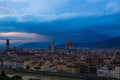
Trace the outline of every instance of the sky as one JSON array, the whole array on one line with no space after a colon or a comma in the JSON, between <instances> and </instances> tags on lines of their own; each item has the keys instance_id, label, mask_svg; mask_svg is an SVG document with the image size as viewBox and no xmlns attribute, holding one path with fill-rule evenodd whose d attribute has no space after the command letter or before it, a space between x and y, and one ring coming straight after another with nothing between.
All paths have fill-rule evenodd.
<instances>
[{"instance_id":1,"label":"sky","mask_svg":"<svg viewBox=\"0 0 120 80\"><path fill-rule=\"evenodd\" d=\"M53 40L57 43L59 44L67 42L70 38L74 42L86 43L87 42L96 42L100 41L120 35L120 0L0 0L0 44L4 44L6 39L8 38L10 39L12 44L19 44L31 42L48 42Z\"/></svg>"}]
</instances>

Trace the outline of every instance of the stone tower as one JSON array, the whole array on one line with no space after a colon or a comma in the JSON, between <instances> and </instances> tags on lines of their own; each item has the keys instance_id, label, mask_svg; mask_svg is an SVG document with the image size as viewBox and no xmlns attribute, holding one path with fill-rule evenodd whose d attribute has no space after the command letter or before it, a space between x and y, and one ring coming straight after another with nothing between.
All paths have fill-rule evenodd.
<instances>
[{"instance_id":1,"label":"stone tower","mask_svg":"<svg viewBox=\"0 0 120 80\"><path fill-rule=\"evenodd\" d=\"M10 46L9 40L8 38L6 41L6 49L9 50L9 44Z\"/></svg>"}]
</instances>

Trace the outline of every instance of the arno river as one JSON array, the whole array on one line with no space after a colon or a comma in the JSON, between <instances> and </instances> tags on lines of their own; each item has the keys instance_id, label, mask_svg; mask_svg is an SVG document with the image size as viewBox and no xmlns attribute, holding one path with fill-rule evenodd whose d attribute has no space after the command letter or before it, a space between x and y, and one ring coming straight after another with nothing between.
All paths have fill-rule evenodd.
<instances>
[{"instance_id":1,"label":"arno river","mask_svg":"<svg viewBox=\"0 0 120 80\"><path fill-rule=\"evenodd\" d=\"M29 80L27 79L33 78L43 80L81 80L79 79L70 78L62 77L50 76L44 75L40 75L36 74L38 75L34 74L20 74L18 73L14 75L16 75L18 75L23 76L21 77L25 80ZM13 76L14 74L10 74L7 76L11 76L9 77Z\"/></svg>"}]
</instances>

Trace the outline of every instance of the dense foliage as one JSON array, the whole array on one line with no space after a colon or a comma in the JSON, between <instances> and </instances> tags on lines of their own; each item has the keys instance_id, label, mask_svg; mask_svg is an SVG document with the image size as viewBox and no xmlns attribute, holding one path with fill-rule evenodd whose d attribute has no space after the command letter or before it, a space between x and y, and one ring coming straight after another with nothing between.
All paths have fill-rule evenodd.
<instances>
[{"instance_id":1,"label":"dense foliage","mask_svg":"<svg viewBox=\"0 0 120 80\"><path fill-rule=\"evenodd\" d=\"M1 71L3 72L0 74L0 80L23 80L21 76L17 76L9 77L5 74L5 71Z\"/></svg>"}]
</instances>

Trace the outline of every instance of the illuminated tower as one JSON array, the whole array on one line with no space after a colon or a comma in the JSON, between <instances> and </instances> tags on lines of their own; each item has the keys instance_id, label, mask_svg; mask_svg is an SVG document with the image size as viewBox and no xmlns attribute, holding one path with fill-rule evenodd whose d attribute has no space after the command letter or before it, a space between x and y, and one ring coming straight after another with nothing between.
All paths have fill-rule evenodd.
<instances>
[{"instance_id":1,"label":"illuminated tower","mask_svg":"<svg viewBox=\"0 0 120 80\"><path fill-rule=\"evenodd\" d=\"M72 41L73 40L69 40L66 45L66 47L65 45L66 49L74 49L74 45Z\"/></svg>"},{"instance_id":2,"label":"illuminated tower","mask_svg":"<svg viewBox=\"0 0 120 80\"><path fill-rule=\"evenodd\" d=\"M9 46L10 42L9 44L9 39L7 39L6 42L6 49L9 50Z\"/></svg>"}]
</instances>

